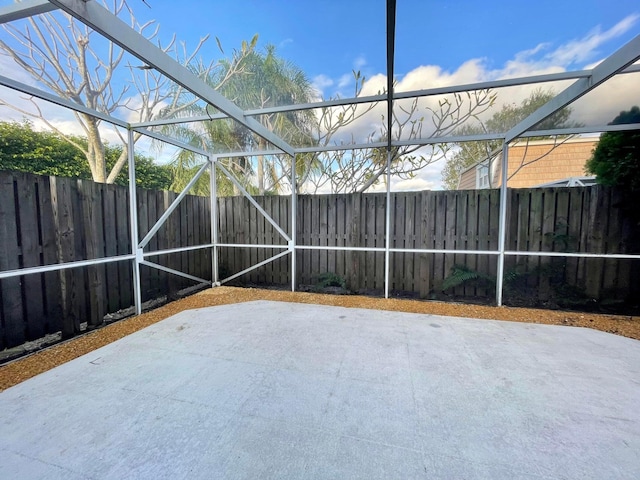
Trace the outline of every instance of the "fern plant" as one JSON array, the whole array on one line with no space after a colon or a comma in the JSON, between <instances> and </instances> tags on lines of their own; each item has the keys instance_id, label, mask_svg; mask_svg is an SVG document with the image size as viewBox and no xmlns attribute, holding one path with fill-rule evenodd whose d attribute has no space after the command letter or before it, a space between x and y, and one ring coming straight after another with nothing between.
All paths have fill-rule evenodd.
<instances>
[{"instance_id":1,"label":"fern plant","mask_svg":"<svg viewBox=\"0 0 640 480\"><path fill-rule=\"evenodd\" d=\"M495 280L492 276L476 271L465 265L456 264L451 269L451 274L443 280L442 287L443 291L453 288L473 280L491 285L495 284Z\"/></svg>"},{"instance_id":2,"label":"fern plant","mask_svg":"<svg viewBox=\"0 0 640 480\"><path fill-rule=\"evenodd\" d=\"M332 272L325 272L318 275L316 285L318 288L337 287L346 288L346 283L345 279L338 275Z\"/></svg>"}]
</instances>

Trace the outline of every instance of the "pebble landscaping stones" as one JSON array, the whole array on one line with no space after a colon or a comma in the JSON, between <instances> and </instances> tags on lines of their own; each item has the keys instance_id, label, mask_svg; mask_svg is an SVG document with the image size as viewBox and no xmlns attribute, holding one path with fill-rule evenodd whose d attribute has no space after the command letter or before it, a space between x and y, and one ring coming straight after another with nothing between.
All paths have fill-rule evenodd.
<instances>
[{"instance_id":1,"label":"pebble landscaping stones","mask_svg":"<svg viewBox=\"0 0 640 480\"><path fill-rule=\"evenodd\" d=\"M500 307L400 299L389 299L351 295L330 295L314 293L249 288L223 287L209 289L170 303L138 316L129 317L83 335L0 366L0 391L10 387L48 370L117 340L184 310L257 300L264 300L303 303L415 313L426 313L436 315L546 324L591 328L640 340L640 317L621 316L509 307Z\"/></svg>"}]
</instances>

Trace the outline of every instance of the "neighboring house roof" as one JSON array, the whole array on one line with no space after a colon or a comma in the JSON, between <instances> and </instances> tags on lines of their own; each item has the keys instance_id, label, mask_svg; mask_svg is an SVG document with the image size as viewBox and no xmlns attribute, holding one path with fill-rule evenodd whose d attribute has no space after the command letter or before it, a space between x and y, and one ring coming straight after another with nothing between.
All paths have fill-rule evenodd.
<instances>
[{"instance_id":1,"label":"neighboring house roof","mask_svg":"<svg viewBox=\"0 0 640 480\"><path fill-rule=\"evenodd\" d=\"M599 140L595 137L574 137L565 139L519 141L509 147L508 184L509 188L529 188L543 185L545 186L564 181L568 186L579 185L578 181L570 182L570 179L583 179L589 183L589 177L585 177L585 166ZM496 188L501 184L500 174L502 153L499 152L490 159L484 159L463 171L460 177L458 189ZM479 175L486 174L486 166L489 166L490 186L485 182L479 181Z\"/></svg>"},{"instance_id":2,"label":"neighboring house roof","mask_svg":"<svg viewBox=\"0 0 640 480\"><path fill-rule=\"evenodd\" d=\"M587 186L593 186L597 184L595 176L585 176L581 177L571 177L564 179L534 186L535 187L564 187Z\"/></svg>"}]
</instances>

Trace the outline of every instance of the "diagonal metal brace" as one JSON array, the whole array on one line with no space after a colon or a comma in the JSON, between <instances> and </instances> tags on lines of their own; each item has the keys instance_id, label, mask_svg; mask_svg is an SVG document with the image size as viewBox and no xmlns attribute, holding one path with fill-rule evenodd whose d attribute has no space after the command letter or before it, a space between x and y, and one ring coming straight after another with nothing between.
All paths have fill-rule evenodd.
<instances>
[{"instance_id":1,"label":"diagonal metal brace","mask_svg":"<svg viewBox=\"0 0 640 480\"><path fill-rule=\"evenodd\" d=\"M287 242L291 242L291 238L255 200L244 188L235 178L224 166L218 162L215 162L215 164L232 182L243 194L252 204L266 219L283 237Z\"/></svg>"},{"instance_id":2,"label":"diagonal metal brace","mask_svg":"<svg viewBox=\"0 0 640 480\"><path fill-rule=\"evenodd\" d=\"M184 88L213 106L270 143L290 155L294 155L294 148L280 137L263 126L260 122L253 118L245 115L244 111L182 65L142 35L133 29L104 7L94 0L51 0L51 3L99 33Z\"/></svg>"}]
</instances>

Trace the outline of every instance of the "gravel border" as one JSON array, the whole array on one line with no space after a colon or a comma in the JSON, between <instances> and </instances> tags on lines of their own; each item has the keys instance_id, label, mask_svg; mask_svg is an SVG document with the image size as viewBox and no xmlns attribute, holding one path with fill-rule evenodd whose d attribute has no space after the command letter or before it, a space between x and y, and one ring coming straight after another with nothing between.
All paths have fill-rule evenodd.
<instances>
[{"instance_id":1,"label":"gravel border","mask_svg":"<svg viewBox=\"0 0 640 480\"><path fill-rule=\"evenodd\" d=\"M389 299L351 295L334 295L249 288L223 287L209 289L170 303L138 316L130 317L8 363L0 367L0 391L8 388L37 375L115 341L184 310L257 300L267 300L360 308L474 318L582 327L591 328L640 340L640 317L607 315L510 307L498 307L400 299Z\"/></svg>"}]
</instances>

